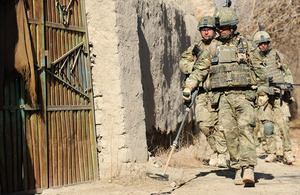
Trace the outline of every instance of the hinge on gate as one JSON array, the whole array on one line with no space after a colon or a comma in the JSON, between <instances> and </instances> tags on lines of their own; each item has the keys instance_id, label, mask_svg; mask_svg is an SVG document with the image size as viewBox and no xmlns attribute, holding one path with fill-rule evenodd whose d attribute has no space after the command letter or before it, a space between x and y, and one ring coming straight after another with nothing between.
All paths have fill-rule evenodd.
<instances>
[{"instance_id":1,"label":"hinge on gate","mask_svg":"<svg viewBox=\"0 0 300 195\"><path fill-rule=\"evenodd\" d=\"M64 25L66 26L70 24L69 23L70 13L72 9L70 7L72 4L74 0L70 0L69 4L67 6L65 5L60 5L59 1L57 0L56 1L56 6L59 10L60 17L63 24Z\"/></svg>"},{"instance_id":2,"label":"hinge on gate","mask_svg":"<svg viewBox=\"0 0 300 195\"><path fill-rule=\"evenodd\" d=\"M14 105L4 106L4 110L7 110L11 112L16 112L14 111L24 109L26 111L31 111L40 110L41 108L41 106L37 104L30 105L28 104L23 104L19 105Z\"/></svg>"},{"instance_id":3,"label":"hinge on gate","mask_svg":"<svg viewBox=\"0 0 300 195\"><path fill-rule=\"evenodd\" d=\"M41 105L37 104L31 104L33 105L25 104L24 105L20 105L20 108L25 110L26 111L33 111L40 110L41 109Z\"/></svg>"}]
</instances>

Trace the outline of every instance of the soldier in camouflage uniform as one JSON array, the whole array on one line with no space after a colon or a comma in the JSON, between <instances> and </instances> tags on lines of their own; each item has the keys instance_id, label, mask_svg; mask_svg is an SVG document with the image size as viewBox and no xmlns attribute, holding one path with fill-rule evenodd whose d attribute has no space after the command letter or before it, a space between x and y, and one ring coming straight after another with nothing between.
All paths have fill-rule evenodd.
<instances>
[{"instance_id":1,"label":"soldier in camouflage uniform","mask_svg":"<svg viewBox=\"0 0 300 195\"><path fill-rule=\"evenodd\" d=\"M262 135L266 142L268 157L264 160L267 162L274 162L276 159L276 153L277 151L275 137L273 132L274 128L274 124L278 127L281 133L283 140L283 149L284 159L286 163L290 164L295 161L292 152L292 147L290 139L289 128L289 122L290 112L288 104L291 100L290 92L286 90L286 86L282 85L282 90L284 93L282 99L280 99L280 89L272 87L270 87L270 92L268 97L269 98L265 97L265 101L259 102L258 113L258 118L262 128ZM267 77L272 77L273 82L284 82L293 83L293 78L290 70L288 67L286 62L280 53L274 49L270 48L271 39L270 35L264 31L260 31L255 34L253 42L258 46L255 50L254 55L255 61L261 61L266 68L267 69L266 73Z\"/></svg>"},{"instance_id":2,"label":"soldier in camouflage uniform","mask_svg":"<svg viewBox=\"0 0 300 195\"><path fill-rule=\"evenodd\" d=\"M226 150L227 152L226 142L223 134L218 130L217 126L218 120L217 111L217 107L211 104L210 98L211 94L207 89L205 81L202 85L200 83L199 93L196 99L196 105L195 110L196 118L200 131L205 135L210 146L214 153L215 158L212 157L209 162L209 165L214 166L222 167L223 168L227 167L226 160ZM193 72L195 60L201 56L202 51L209 47L216 47L217 40L214 40L215 35L215 31L214 18L209 16L205 16L200 19L198 26L198 30L201 32L202 39L197 43L188 48L181 56L179 64L180 70L187 76Z\"/></svg>"},{"instance_id":3,"label":"soldier in camouflage uniform","mask_svg":"<svg viewBox=\"0 0 300 195\"><path fill-rule=\"evenodd\" d=\"M237 25L239 21L236 13L233 8L223 7L216 10L214 14L215 22L217 30L220 36L216 38L217 42L217 47L213 50L207 48L202 55L195 67L195 69L186 80L186 85L183 91L183 99L187 101L191 98L191 93L206 77L208 81L208 87L213 92L219 92L217 97L215 97L219 104L218 119L219 117L219 128L225 135L227 147L230 155L231 165L236 171L234 184L239 185L246 183L254 183L254 168L257 164L257 159L254 141L254 137L253 132L255 124L254 102L256 95L263 95L268 93L268 83L265 76L264 68L260 63L256 66L252 66L250 58L254 49L249 41L238 33L236 33Z\"/></svg>"}]
</instances>

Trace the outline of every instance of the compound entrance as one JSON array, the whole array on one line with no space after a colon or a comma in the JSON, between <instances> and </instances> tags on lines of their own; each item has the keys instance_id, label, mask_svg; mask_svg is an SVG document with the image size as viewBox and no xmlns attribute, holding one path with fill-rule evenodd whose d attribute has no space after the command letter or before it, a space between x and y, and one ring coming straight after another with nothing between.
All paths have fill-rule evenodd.
<instances>
[{"instance_id":1,"label":"compound entrance","mask_svg":"<svg viewBox=\"0 0 300 195\"><path fill-rule=\"evenodd\" d=\"M37 103L31 103L28 97L23 77L16 73L4 75L3 110L0 110L0 181L2 193L7 193L72 184L97 179L98 175L93 99L89 55L85 6L84 0L19 0L16 4L20 3L24 6L29 29L34 61L36 83ZM6 10L1 7L1 11Z\"/></svg>"}]
</instances>

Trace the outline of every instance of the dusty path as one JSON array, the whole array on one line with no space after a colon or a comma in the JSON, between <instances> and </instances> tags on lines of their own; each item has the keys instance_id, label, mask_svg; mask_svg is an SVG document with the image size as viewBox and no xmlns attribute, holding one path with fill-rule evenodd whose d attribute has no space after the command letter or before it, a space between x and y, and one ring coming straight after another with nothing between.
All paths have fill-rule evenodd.
<instances>
[{"instance_id":1,"label":"dusty path","mask_svg":"<svg viewBox=\"0 0 300 195\"><path fill-rule=\"evenodd\" d=\"M181 153L175 153L171 160L170 167L166 170L169 175L169 181L160 181L152 179L146 176L146 172L157 173L161 173L164 167L164 162L160 166L156 163L162 158L153 158L148 163L136 165L130 168L130 175L122 179L114 179L113 182L98 181L70 186L44 190L42 194L45 195L105 195L160 195L164 194L181 195L196 195L201 194L218 195L247 194L263 195L268 194L277 195L296 195L300 194L300 124L291 123L291 138L293 145L293 151L296 158L295 166L286 165L280 162L272 163L267 163L262 159L258 157L258 165L255 169L255 187L236 186L233 184L234 172L230 170L217 168L204 165L200 165L196 168L186 168L195 162L188 158L188 154L193 152L190 150L181 150L185 155ZM201 151L207 150L202 147ZM176 164L176 169L172 164Z\"/></svg>"},{"instance_id":2,"label":"dusty path","mask_svg":"<svg viewBox=\"0 0 300 195\"><path fill-rule=\"evenodd\" d=\"M126 181L116 180L111 183L98 181L90 183L82 184L54 189L48 189L43 192L44 195L49 194L77 195L94 194L138 194L136 195L145 194L170 194L179 195L186 194L190 195L197 194L220 194L224 195L235 194L300 194L300 166L289 166L278 162L269 164L264 162L265 161L259 158L255 173L256 180L255 187L235 186L233 183L234 172L227 169L212 168L204 165L200 168L191 169L177 168L170 167L167 172L170 176L170 181L160 181L154 180L145 176L141 176L138 180L131 180L129 177ZM153 171L160 172L162 168L150 169ZM173 187L175 183L180 185ZM150 165L147 163L146 167Z\"/></svg>"}]
</instances>

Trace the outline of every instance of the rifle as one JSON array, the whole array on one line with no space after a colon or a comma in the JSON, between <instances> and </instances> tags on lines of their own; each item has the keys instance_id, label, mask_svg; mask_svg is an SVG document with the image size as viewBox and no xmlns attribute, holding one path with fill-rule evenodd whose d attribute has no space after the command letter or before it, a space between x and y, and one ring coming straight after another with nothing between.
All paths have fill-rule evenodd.
<instances>
[{"instance_id":1,"label":"rifle","mask_svg":"<svg viewBox=\"0 0 300 195\"><path fill-rule=\"evenodd\" d=\"M281 91L286 91L290 92L294 91L294 87L292 86L300 86L300 84L294 84L286 82L273 82L273 77L269 77L269 86L272 87L276 88L280 90L280 101L281 99L280 103L282 106L282 100L283 92ZM270 95L274 95L274 91L270 88ZM285 86L285 89L283 89L283 86Z\"/></svg>"}]
</instances>

